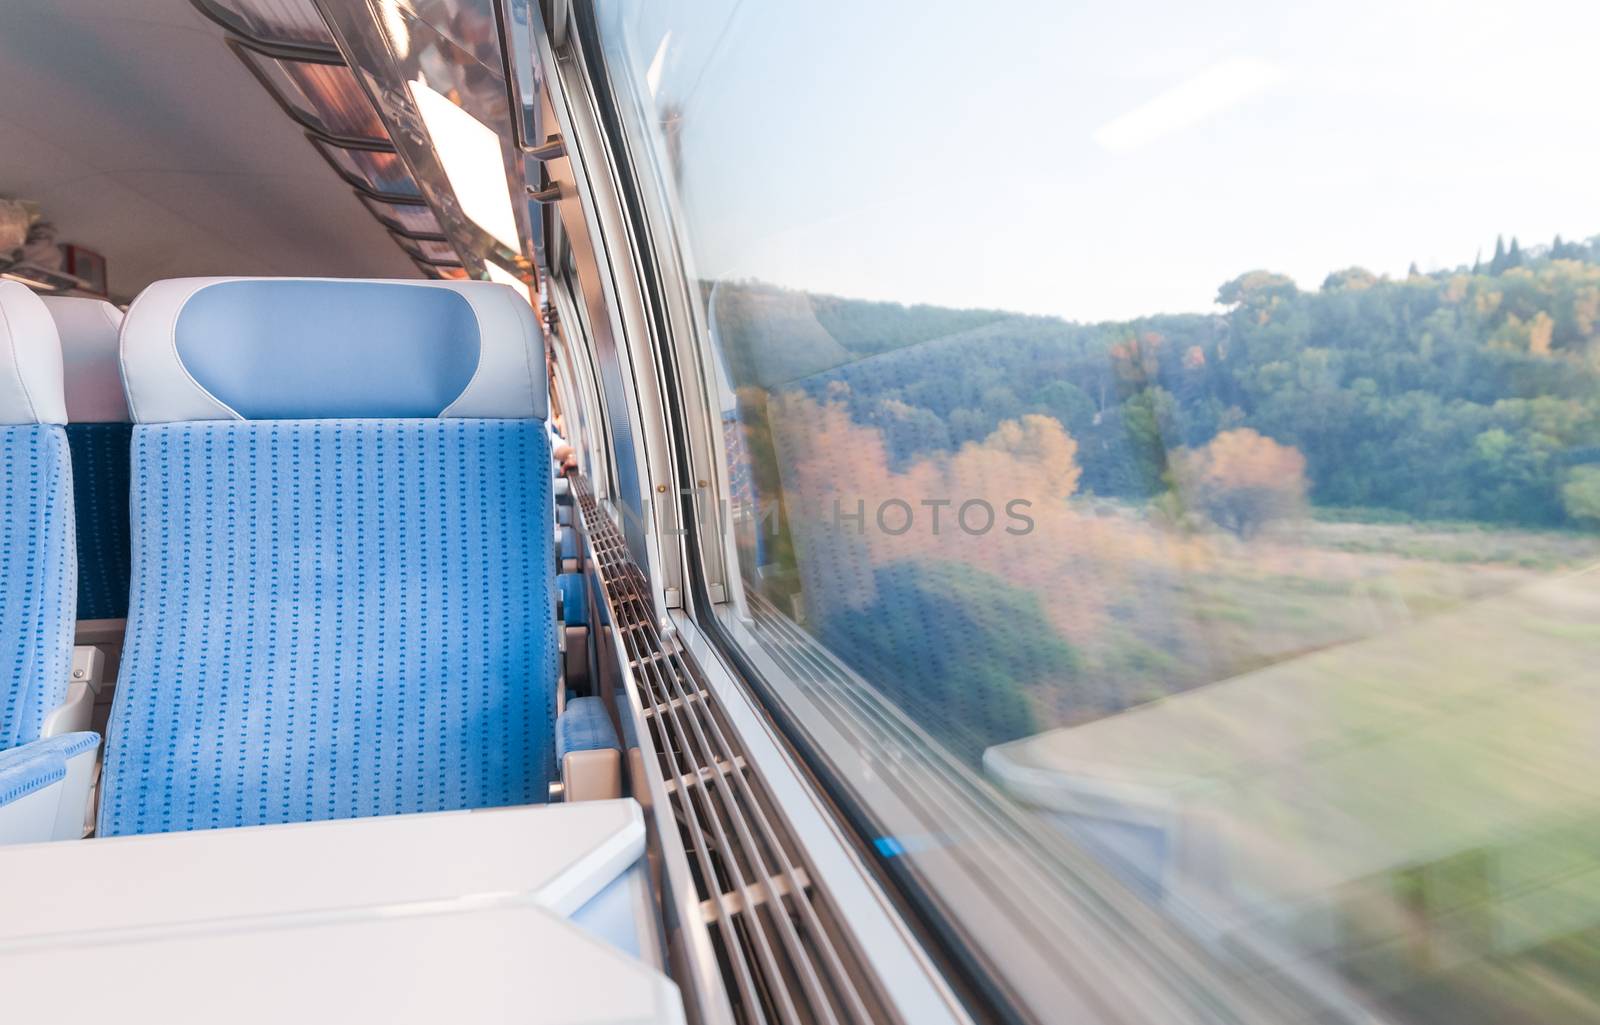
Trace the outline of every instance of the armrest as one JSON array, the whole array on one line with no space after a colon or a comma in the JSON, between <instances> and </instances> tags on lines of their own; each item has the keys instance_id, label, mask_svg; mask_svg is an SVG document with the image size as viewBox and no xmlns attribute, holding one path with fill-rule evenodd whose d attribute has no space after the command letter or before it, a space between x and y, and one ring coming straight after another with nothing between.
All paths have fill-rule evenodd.
<instances>
[{"instance_id":1,"label":"armrest","mask_svg":"<svg viewBox=\"0 0 1600 1025\"><path fill-rule=\"evenodd\" d=\"M568 801L611 799L622 797L621 764L621 746L608 712L599 697L578 697L568 701L556 724L557 755L561 767L564 799Z\"/></svg>"},{"instance_id":2,"label":"armrest","mask_svg":"<svg viewBox=\"0 0 1600 1025\"><path fill-rule=\"evenodd\" d=\"M582 573L561 573L556 579L560 601L562 626L561 645L564 678L569 688L582 693L593 689L590 684L593 663L589 622L589 611L585 581Z\"/></svg>"},{"instance_id":3,"label":"armrest","mask_svg":"<svg viewBox=\"0 0 1600 1025\"><path fill-rule=\"evenodd\" d=\"M65 762L40 748L34 743L0 752L0 845L41 841L52 838L56 824L65 775Z\"/></svg>"},{"instance_id":4,"label":"armrest","mask_svg":"<svg viewBox=\"0 0 1600 1025\"><path fill-rule=\"evenodd\" d=\"M581 568L581 554L579 541L576 529L569 525L558 526L558 556L560 569L563 574L578 572Z\"/></svg>"},{"instance_id":5,"label":"armrest","mask_svg":"<svg viewBox=\"0 0 1600 1025\"><path fill-rule=\"evenodd\" d=\"M73 649L72 672L66 700L46 716L40 736L48 738L66 734L87 731L91 726L96 698L104 680L105 651L94 645L78 645Z\"/></svg>"},{"instance_id":6,"label":"armrest","mask_svg":"<svg viewBox=\"0 0 1600 1025\"><path fill-rule=\"evenodd\" d=\"M76 732L40 740L0 752L0 844L82 838L86 833L100 737L93 732Z\"/></svg>"}]
</instances>

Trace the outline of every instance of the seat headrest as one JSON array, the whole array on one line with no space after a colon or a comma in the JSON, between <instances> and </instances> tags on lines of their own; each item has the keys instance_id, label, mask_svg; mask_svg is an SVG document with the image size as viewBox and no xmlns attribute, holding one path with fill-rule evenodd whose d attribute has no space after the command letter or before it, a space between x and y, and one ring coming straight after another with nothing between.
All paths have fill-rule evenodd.
<instances>
[{"instance_id":1,"label":"seat headrest","mask_svg":"<svg viewBox=\"0 0 1600 1025\"><path fill-rule=\"evenodd\" d=\"M135 423L231 419L255 420L447 417L547 419L548 399L537 321L527 300L505 284L477 281L403 281L295 278L188 278L155 282L137 297L126 316L121 335L121 363L129 406Z\"/></svg>"},{"instance_id":2,"label":"seat headrest","mask_svg":"<svg viewBox=\"0 0 1600 1025\"><path fill-rule=\"evenodd\" d=\"M124 314L109 302L86 298L44 297L44 303L55 323L59 336L63 362L66 411L70 422L129 422L129 415L118 358L119 332Z\"/></svg>"},{"instance_id":3,"label":"seat headrest","mask_svg":"<svg viewBox=\"0 0 1600 1025\"><path fill-rule=\"evenodd\" d=\"M67 417L63 387L63 364L57 329L42 299L21 283L0 280L0 424L65 424Z\"/></svg>"}]
</instances>

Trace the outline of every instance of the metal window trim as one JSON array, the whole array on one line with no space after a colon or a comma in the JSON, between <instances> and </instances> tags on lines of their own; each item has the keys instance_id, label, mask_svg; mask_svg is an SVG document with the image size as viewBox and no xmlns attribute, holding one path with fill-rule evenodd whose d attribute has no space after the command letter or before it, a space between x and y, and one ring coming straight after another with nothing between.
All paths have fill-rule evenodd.
<instances>
[{"instance_id":1,"label":"metal window trim","mask_svg":"<svg viewBox=\"0 0 1600 1025\"><path fill-rule=\"evenodd\" d=\"M666 521L662 515L681 488L658 361L652 305L637 262L638 249L589 77L590 71L582 46L573 45L573 34L562 30L567 43L556 51L542 13L531 10L537 57L544 71L545 92L566 152L548 165L566 162L571 172L570 186L577 195L557 200L562 213L574 209L581 214L585 237L570 233L574 251L587 245L598 280L582 282L582 260L576 270L591 317L603 314L621 361L621 379L638 440L639 494L636 500L646 519L644 535L647 575L661 608L679 607L685 598L685 575L676 515Z\"/></svg>"},{"instance_id":2,"label":"metal window trim","mask_svg":"<svg viewBox=\"0 0 1600 1025\"><path fill-rule=\"evenodd\" d=\"M670 620L718 696L742 744L803 843L807 856L818 868L813 884L827 889L892 1003L905 1022L960 1025L974 1020L872 870L861 857L854 837L811 782L742 675L726 660L718 647L685 610L671 612Z\"/></svg>"},{"instance_id":3,"label":"metal window trim","mask_svg":"<svg viewBox=\"0 0 1600 1025\"><path fill-rule=\"evenodd\" d=\"M610 451L611 433L606 414L604 394L598 383L598 372L593 363L594 352L581 311L569 290L565 268L558 272L546 275L546 289L556 316L555 329L551 332L553 345L557 347L559 359L564 358L575 398L582 403L583 418L575 424L569 416L566 422L568 440L578 447L588 465L581 466L591 479L606 482L607 493L615 493L616 486L612 471ZM594 445L586 447L589 439L579 436L580 425L589 426L594 433Z\"/></svg>"},{"instance_id":4,"label":"metal window trim","mask_svg":"<svg viewBox=\"0 0 1600 1025\"><path fill-rule=\"evenodd\" d=\"M703 597L696 587L685 600L704 597L711 606L731 601L742 608L743 591L737 570L736 538L726 527L732 494L724 435L717 427L721 422L715 358L708 343L710 332L694 294L699 280L691 251L678 227L685 221L675 191L655 156L654 140L639 138L638 125L648 120L636 104L640 92L630 64L614 70L601 42L592 5L581 6L579 39L597 52L592 63L608 78L620 69L627 87L620 90L606 82L607 95L614 108L626 177L637 196L649 239L648 261L639 257L640 264L649 266L658 282L667 327L660 345L676 386L675 398L687 463L684 490L693 524L679 523L679 529L712 528L715 545L698 536L685 552L704 585ZM681 513L683 503L674 503L674 510Z\"/></svg>"},{"instance_id":5,"label":"metal window trim","mask_svg":"<svg viewBox=\"0 0 1600 1025\"><path fill-rule=\"evenodd\" d=\"M538 0L491 0L500 36L502 62L515 147L525 153L540 146L540 140L535 139L539 118L540 91L545 88L532 39L535 21L539 18ZM525 35L528 48L526 55L516 52Z\"/></svg>"}]
</instances>

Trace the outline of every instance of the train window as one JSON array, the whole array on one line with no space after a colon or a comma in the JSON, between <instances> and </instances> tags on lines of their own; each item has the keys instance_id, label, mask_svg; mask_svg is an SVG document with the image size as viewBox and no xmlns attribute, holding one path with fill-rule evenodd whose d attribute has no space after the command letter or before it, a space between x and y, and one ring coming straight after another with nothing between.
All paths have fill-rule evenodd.
<instances>
[{"instance_id":1,"label":"train window","mask_svg":"<svg viewBox=\"0 0 1600 1025\"><path fill-rule=\"evenodd\" d=\"M1247 0L1201 4L721 3L599 0L593 28L611 85L668 196L710 346L742 598L740 643L777 678L809 671L797 648L821 650L894 715L879 720L933 753L835 782L859 799L884 861L959 861L988 884L923 895L959 937L992 936L964 906L1018 882L989 861L1005 844L1057 845L1086 856L1133 899L1119 923L1156 923L1250 977L1295 987L1306 1019L1465 1022L1593 1020L1600 1012L1600 819L1600 229L1590 55L1600 9L1587 3L1459 4L1366 0L1330 7ZM879 790L931 791L954 779L1012 817L873 819ZM1059 951L977 950L978 962L1002 972L1070 971ZM1019 917L1079 884L1066 870L1029 875Z\"/></svg>"}]
</instances>

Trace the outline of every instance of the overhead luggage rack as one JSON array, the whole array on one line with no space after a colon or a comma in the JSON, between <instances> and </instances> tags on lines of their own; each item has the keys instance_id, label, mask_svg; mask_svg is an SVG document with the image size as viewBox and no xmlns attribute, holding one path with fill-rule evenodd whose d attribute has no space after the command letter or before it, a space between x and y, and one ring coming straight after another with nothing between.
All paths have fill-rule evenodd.
<instances>
[{"instance_id":1,"label":"overhead luggage rack","mask_svg":"<svg viewBox=\"0 0 1600 1025\"><path fill-rule=\"evenodd\" d=\"M360 81L359 73L345 61L334 34L310 0L191 0L200 13L229 31L228 46L291 119L301 126L313 146L355 193L424 275L435 278L469 277L458 253Z\"/></svg>"},{"instance_id":2,"label":"overhead luggage rack","mask_svg":"<svg viewBox=\"0 0 1600 1025\"><path fill-rule=\"evenodd\" d=\"M195 7L203 14L240 38L284 49L295 49L335 57L339 56L337 44L312 0L193 0Z\"/></svg>"}]
</instances>

